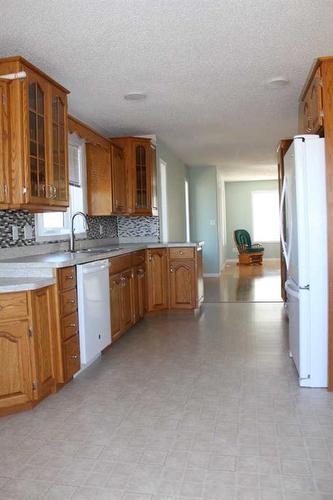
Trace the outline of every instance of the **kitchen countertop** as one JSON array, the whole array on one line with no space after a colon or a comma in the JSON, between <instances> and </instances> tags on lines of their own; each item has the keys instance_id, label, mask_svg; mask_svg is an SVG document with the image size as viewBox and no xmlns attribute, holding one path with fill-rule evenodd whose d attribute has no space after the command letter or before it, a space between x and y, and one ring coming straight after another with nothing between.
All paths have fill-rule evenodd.
<instances>
[{"instance_id":1,"label":"kitchen countertop","mask_svg":"<svg viewBox=\"0 0 333 500\"><path fill-rule=\"evenodd\" d=\"M18 257L11 259L0 260L0 270L2 274L6 271L15 268L16 273L20 269L24 270L26 275L28 265L30 269L51 269L71 266L108 258L148 248L181 247L201 247L203 242L196 243L186 242L174 242L172 243L151 243L123 244L109 245L101 247L110 249L110 251L98 251L99 247L93 247L91 252L79 251L78 253L62 252L58 252L46 254L41 254L30 256ZM26 281L30 278L21 278ZM0 278L1 281L8 278Z\"/></svg>"},{"instance_id":2,"label":"kitchen countertop","mask_svg":"<svg viewBox=\"0 0 333 500\"><path fill-rule=\"evenodd\" d=\"M9 278L3 277L5 278L0 278L0 293L6 293L13 292L34 290L38 289L55 284L56 282L55 278L15 278L7 277Z\"/></svg>"}]
</instances>

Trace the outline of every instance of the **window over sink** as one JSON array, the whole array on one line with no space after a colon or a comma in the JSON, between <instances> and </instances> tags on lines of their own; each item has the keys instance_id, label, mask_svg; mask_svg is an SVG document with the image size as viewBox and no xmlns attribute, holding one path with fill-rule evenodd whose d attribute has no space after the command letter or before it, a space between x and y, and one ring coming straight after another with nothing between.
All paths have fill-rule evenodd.
<instances>
[{"instance_id":1,"label":"window over sink","mask_svg":"<svg viewBox=\"0 0 333 500\"><path fill-rule=\"evenodd\" d=\"M68 145L69 184L69 207L66 212L48 212L40 214L36 214L35 218L36 226L36 241L51 241L67 239L70 233L70 224L72 214L78 211L86 212L87 208L87 195L85 141L75 134L69 134ZM85 237L86 233L83 220L80 218L76 218L75 227L76 238Z\"/></svg>"}]
</instances>

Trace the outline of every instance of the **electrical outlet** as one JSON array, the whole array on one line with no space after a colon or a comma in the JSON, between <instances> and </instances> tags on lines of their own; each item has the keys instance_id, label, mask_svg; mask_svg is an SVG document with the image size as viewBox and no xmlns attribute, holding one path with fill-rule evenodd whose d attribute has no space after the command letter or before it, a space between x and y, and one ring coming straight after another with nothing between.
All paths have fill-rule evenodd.
<instances>
[{"instance_id":1,"label":"electrical outlet","mask_svg":"<svg viewBox=\"0 0 333 500\"><path fill-rule=\"evenodd\" d=\"M14 225L12 225L12 237L13 241L17 241L19 238L18 230L18 226Z\"/></svg>"},{"instance_id":2,"label":"electrical outlet","mask_svg":"<svg viewBox=\"0 0 333 500\"><path fill-rule=\"evenodd\" d=\"M100 224L99 225L99 232L100 236L103 236L104 232L103 226Z\"/></svg>"},{"instance_id":3,"label":"electrical outlet","mask_svg":"<svg viewBox=\"0 0 333 500\"><path fill-rule=\"evenodd\" d=\"M216 225L216 221L217 220L213 219L209 221L209 223L211 226L215 226Z\"/></svg>"},{"instance_id":4,"label":"electrical outlet","mask_svg":"<svg viewBox=\"0 0 333 500\"><path fill-rule=\"evenodd\" d=\"M33 237L33 229L31 225L27 224L24 227L24 239L27 240L31 240Z\"/></svg>"}]
</instances>

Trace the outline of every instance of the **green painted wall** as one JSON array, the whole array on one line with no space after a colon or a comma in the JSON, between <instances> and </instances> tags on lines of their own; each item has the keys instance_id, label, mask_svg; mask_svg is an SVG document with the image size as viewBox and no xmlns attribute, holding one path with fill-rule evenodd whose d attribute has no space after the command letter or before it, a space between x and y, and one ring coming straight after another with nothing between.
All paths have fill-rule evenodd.
<instances>
[{"instance_id":1,"label":"green painted wall","mask_svg":"<svg viewBox=\"0 0 333 500\"><path fill-rule=\"evenodd\" d=\"M252 237L253 232L252 227L252 219L251 192L263 190L278 189L278 181L271 180L265 181L231 182L225 182L227 226L227 259L237 258L238 253L235 249L233 237L233 231L239 228L243 228L249 231ZM279 242L269 243L264 243L265 251L265 257L270 258L278 258L280 255L280 246Z\"/></svg>"},{"instance_id":2,"label":"green painted wall","mask_svg":"<svg viewBox=\"0 0 333 500\"><path fill-rule=\"evenodd\" d=\"M205 242L203 253L204 257L204 273L213 274L219 273L219 257L218 234L217 192L217 180L216 167L188 167L187 172L189 183L190 215L190 221L191 241L197 241L204 240Z\"/></svg>"},{"instance_id":3,"label":"green painted wall","mask_svg":"<svg viewBox=\"0 0 333 500\"><path fill-rule=\"evenodd\" d=\"M185 241L186 237L185 198L185 189L186 167L164 143L157 138L157 160L162 159L167 165L167 194L168 216L168 238L170 242Z\"/></svg>"}]
</instances>

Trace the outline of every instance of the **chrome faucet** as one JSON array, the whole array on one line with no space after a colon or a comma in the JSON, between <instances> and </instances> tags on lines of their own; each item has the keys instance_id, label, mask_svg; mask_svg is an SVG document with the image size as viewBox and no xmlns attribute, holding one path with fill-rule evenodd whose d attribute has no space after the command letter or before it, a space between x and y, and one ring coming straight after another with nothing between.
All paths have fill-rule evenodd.
<instances>
[{"instance_id":1,"label":"chrome faucet","mask_svg":"<svg viewBox=\"0 0 333 500\"><path fill-rule=\"evenodd\" d=\"M75 252L75 240L74 225L74 221L76 217L76 216L81 215L84 219L84 226L86 230L89 228L88 219L87 215L83 212L82 211L78 211L73 214L71 218L71 225L70 240L69 251L71 252Z\"/></svg>"}]
</instances>

